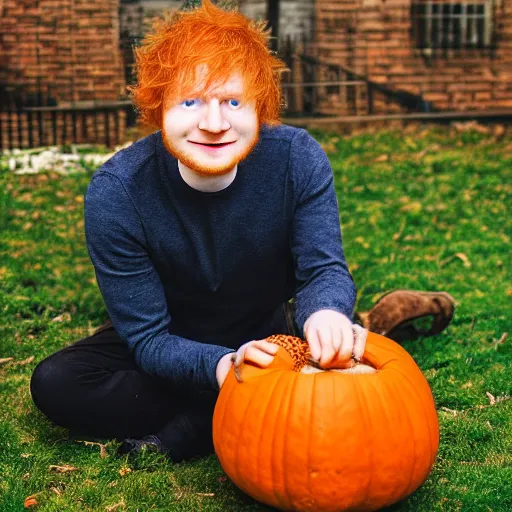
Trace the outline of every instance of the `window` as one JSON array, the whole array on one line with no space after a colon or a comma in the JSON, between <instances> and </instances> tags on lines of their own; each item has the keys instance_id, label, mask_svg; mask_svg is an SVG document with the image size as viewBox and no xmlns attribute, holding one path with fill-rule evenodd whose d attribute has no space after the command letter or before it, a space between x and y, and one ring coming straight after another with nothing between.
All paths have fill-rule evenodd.
<instances>
[{"instance_id":1,"label":"window","mask_svg":"<svg viewBox=\"0 0 512 512\"><path fill-rule=\"evenodd\" d=\"M413 38L418 48L429 49L458 49L487 48L491 47L493 39L494 5L492 0L469 0L465 1L435 0L413 0L411 8Z\"/></svg>"}]
</instances>

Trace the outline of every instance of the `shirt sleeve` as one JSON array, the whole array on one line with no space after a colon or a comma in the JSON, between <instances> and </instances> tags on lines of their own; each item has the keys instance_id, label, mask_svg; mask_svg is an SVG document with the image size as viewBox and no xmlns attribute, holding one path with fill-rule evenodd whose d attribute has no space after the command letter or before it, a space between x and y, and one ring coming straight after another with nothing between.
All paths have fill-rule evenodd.
<instances>
[{"instance_id":1,"label":"shirt sleeve","mask_svg":"<svg viewBox=\"0 0 512 512\"><path fill-rule=\"evenodd\" d=\"M169 327L172 320L169 313L163 285L150 257L143 226L135 206L118 177L106 171L99 171L93 177L87 191L85 201L85 229L87 246L95 271L98 284L112 322L122 339L126 341L138 365L147 373L167 379L178 386L219 390L216 375L217 364L221 357L234 350L225 347L189 340L169 333Z\"/></svg>"},{"instance_id":2,"label":"shirt sleeve","mask_svg":"<svg viewBox=\"0 0 512 512\"><path fill-rule=\"evenodd\" d=\"M295 299L296 303L296 322L302 331L304 323L311 314L322 309L331 309L342 313L352 319L356 295L355 285L347 266L343 249L338 206L331 166L325 153L317 142L304 130L300 130L292 140L290 156L290 170L293 181L295 205L291 229L291 248L294 260L297 286Z\"/></svg>"}]
</instances>

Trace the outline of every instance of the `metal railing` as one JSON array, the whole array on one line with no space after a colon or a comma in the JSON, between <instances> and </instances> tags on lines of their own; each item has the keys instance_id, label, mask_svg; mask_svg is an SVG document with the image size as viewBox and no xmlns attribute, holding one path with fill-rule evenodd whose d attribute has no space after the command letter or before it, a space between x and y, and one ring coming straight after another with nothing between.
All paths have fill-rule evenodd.
<instances>
[{"instance_id":1,"label":"metal railing","mask_svg":"<svg viewBox=\"0 0 512 512\"><path fill-rule=\"evenodd\" d=\"M129 100L106 102L96 102L92 101L75 103L71 102L57 105L50 92L39 89L36 93L27 93L20 87L0 86L0 150L84 142L106 145L110 147L122 143L124 138L125 128L135 124L135 112Z\"/></svg>"}]
</instances>

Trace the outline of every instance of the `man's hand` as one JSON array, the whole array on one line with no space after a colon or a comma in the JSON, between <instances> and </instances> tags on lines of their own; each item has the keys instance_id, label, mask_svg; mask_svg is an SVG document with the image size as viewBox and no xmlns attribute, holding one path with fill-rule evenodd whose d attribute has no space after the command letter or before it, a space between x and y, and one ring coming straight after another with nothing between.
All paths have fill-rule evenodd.
<instances>
[{"instance_id":1,"label":"man's hand","mask_svg":"<svg viewBox=\"0 0 512 512\"><path fill-rule=\"evenodd\" d=\"M278 350L279 346L273 343L268 342L264 340L254 340L246 343L239 348L236 353L227 354L220 359L216 371L217 381L220 389L233 363L234 365L235 374L240 381L239 374L240 365L245 361L249 361L257 366L261 368L267 368L272 362Z\"/></svg>"},{"instance_id":2,"label":"man's hand","mask_svg":"<svg viewBox=\"0 0 512 512\"><path fill-rule=\"evenodd\" d=\"M326 309L313 313L306 321L304 325L304 335L309 345L312 358L318 362L321 367L328 368L334 364L341 368L348 368L355 364L352 358L357 361L361 359L364 353L368 331L352 323L350 319L341 313Z\"/></svg>"}]
</instances>

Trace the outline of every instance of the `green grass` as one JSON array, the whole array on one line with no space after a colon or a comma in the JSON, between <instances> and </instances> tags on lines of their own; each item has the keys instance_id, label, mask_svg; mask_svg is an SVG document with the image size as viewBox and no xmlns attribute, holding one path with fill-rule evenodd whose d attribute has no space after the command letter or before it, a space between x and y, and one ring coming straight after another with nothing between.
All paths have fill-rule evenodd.
<instances>
[{"instance_id":1,"label":"green grass","mask_svg":"<svg viewBox=\"0 0 512 512\"><path fill-rule=\"evenodd\" d=\"M345 252L359 290L357 310L367 310L383 292L398 288L448 291L458 301L455 317L449 328L438 336L405 343L405 348L413 355L431 385L439 413L442 440L435 468L426 483L410 498L392 508L398 511L424 512L441 511L509 512L512 508L512 327L510 317L512 299L511 258L512 138L499 138L470 131L461 133L449 128L412 129L383 131L344 137L315 132L329 155L334 170L343 229ZM116 444L106 443L106 457L100 457L100 447L69 438L66 431L53 426L33 407L27 387L35 363L74 340L87 335L107 317L84 245L82 199L92 171L63 177L51 172L38 175L13 175L0 160L0 358L13 356L14 360L0 366L0 511L7 512L22 510L25 497L36 493L40 511L51 512L121 510L137 511L249 511L270 510L242 494L226 478L215 456L177 465L151 454L130 462L114 455ZM51 472L49 466L67 464L79 469L66 473Z\"/></svg>"}]
</instances>

